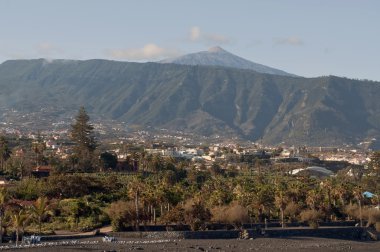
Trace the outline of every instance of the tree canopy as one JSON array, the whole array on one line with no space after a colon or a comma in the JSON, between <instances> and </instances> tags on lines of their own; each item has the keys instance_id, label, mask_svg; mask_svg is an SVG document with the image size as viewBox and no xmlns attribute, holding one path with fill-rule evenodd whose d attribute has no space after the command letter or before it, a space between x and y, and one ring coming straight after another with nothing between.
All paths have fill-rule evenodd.
<instances>
[{"instance_id":1,"label":"tree canopy","mask_svg":"<svg viewBox=\"0 0 380 252\"><path fill-rule=\"evenodd\" d=\"M71 139L75 144L74 151L73 155L78 166L77 168L80 170L86 171L93 168L93 154L97 146L97 144L94 135L94 128L89 122L90 118L87 113L84 107L81 107L76 117L75 122L71 127L71 131L70 133Z\"/></svg>"}]
</instances>

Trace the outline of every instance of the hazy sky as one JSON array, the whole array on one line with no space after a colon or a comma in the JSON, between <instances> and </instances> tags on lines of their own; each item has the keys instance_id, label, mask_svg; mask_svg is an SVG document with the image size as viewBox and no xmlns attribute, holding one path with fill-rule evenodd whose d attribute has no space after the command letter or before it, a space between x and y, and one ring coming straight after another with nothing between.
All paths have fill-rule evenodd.
<instances>
[{"instance_id":1,"label":"hazy sky","mask_svg":"<svg viewBox=\"0 0 380 252\"><path fill-rule=\"evenodd\" d=\"M81 59L102 58L126 61L151 61L183 54L205 50L212 46L219 45L228 51L252 61L304 76L336 75L364 79L380 80L380 0L246 0L187 0L130 0L0 0L0 62L10 59L37 58L53 58Z\"/></svg>"}]
</instances>

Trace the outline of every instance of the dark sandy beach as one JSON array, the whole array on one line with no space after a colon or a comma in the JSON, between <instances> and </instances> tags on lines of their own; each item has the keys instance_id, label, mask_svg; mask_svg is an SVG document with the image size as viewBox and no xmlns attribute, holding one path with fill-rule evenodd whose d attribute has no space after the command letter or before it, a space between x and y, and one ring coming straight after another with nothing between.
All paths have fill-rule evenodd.
<instances>
[{"instance_id":1,"label":"dark sandy beach","mask_svg":"<svg viewBox=\"0 0 380 252\"><path fill-rule=\"evenodd\" d=\"M261 238L250 240L238 240L234 239L222 240L183 240L165 239L161 240L145 239L120 239L116 242L110 243L103 243L101 237L78 241L83 242L90 241L96 244L82 244L66 246L21 249L12 249L6 251L34 251L63 251L67 252L76 251L131 251L135 250L146 251L319 251L323 252L330 251L380 251L380 242L360 241L343 240L319 238L298 237L288 238Z\"/></svg>"}]
</instances>

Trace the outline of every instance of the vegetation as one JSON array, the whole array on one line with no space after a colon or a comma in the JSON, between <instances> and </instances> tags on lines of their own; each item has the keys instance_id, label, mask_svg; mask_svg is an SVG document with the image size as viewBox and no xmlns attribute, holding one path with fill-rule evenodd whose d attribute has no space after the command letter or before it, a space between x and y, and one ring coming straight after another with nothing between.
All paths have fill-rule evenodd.
<instances>
[{"instance_id":1,"label":"vegetation","mask_svg":"<svg viewBox=\"0 0 380 252\"><path fill-rule=\"evenodd\" d=\"M75 169L78 170L87 172L92 170L94 165L93 162L94 158L93 157L96 146L97 145L95 140L93 130L93 126L89 122L89 117L85 111L84 107L81 107L76 118L76 122L72 125L71 134L71 140L75 143L74 152L72 158L74 166L75 164Z\"/></svg>"},{"instance_id":2,"label":"vegetation","mask_svg":"<svg viewBox=\"0 0 380 252\"><path fill-rule=\"evenodd\" d=\"M347 178L325 179L321 180L303 177L301 183L299 178L287 175L281 177L271 173L247 176L243 174L231 177L225 174L212 176L210 171L197 171L190 167L184 176L168 181L164 176L166 168L156 172L137 175L136 173L120 173L115 177L113 172L64 174L52 175L44 179L25 178L21 181L14 181L12 187L4 188L1 195L1 223L9 211L15 232L19 234L25 226L29 232L51 232L56 229L89 230L110 223L116 232L131 227L138 229L140 225L170 224L188 224L192 230L204 230L208 223L225 223L240 228L243 223L260 222L267 220L276 219L283 223L298 221L306 221L313 227L318 227L318 222L349 219L359 219L357 198L350 192L355 188L355 183ZM376 225L379 216L367 211L370 202L363 199L363 218L370 225ZM281 188L281 192L268 189L268 184L276 185L276 183L287 183L286 187ZM174 161L174 174L178 176L182 171L178 169L179 163ZM334 183L331 190L320 184ZM193 176L203 176L205 180L196 180ZM337 181L344 180L344 187ZM30 217L25 219L26 211ZM162 162L169 162L164 157ZM345 205L350 201L352 205Z\"/></svg>"},{"instance_id":3,"label":"vegetation","mask_svg":"<svg viewBox=\"0 0 380 252\"><path fill-rule=\"evenodd\" d=\"M204 230L214 223L226 224L240 230L245 223L263 223L267 221L275 221L281 223L284 228L287 223L299 221L308 222L311 227L317 228L320 221L353 220L363 220L369 226L378 227L380 220L379 210L372 207L378 204L378 198L369 199L362 196L365 190L380 195L378 168L380 157L379 153L374 153L367 169L362 169L363 175L359 177L340 173L335 177L317 178L301 175L295 176L285 172L291 168L285 165L277 166L266 160L254 160L250 169L245 162L239 170L222 162L216 162L208 166L204 164L197 167L191 161L147 154L140 148L131 148L124 163L125 169L121 171L116 170L117 156L111 153L97 153L91 125L85 110L81 109L71 132L72 140L77 144L72 147L73 152L66 159L50 156L52 171L49 177L35 177L31 167L50 164L45 151L35 151L36 145L28 145L31 156L25 151L20 154L20 145L13 143L9 158L4 161L3 177L11 179L0 189L0 241L3 235L10 235L13 231L18 240L23 233L51 233L59 229L88 231L110 224L116 232L128 229L138 230L144 225L187 225L193 230ZM18 157L23 159L22 172L13 172L14 162ZM234 157L226 147L223 152L240 162L239 158ZM4 147L7 142L5 136L2 141ZM75 166L71 166L72 159L76 160Z\"/></svg>"}]
</instances>

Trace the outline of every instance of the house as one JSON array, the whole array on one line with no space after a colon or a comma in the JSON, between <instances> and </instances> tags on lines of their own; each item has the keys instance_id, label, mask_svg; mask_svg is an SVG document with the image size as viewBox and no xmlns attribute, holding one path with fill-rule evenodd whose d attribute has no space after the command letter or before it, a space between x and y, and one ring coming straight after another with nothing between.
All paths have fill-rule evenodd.
<instances>
[{"instance_id":1,"label":"house","mask_svg":"<svg viewBox=\"0 0 380 252\"><path fill-rule=\"evenodd\" d=\"M0 177L0 187L4 187L8 184L7 180L3 177Z\"/></svg>"},{"instance_id":2,"label":"house","mask_svg":"<svg viewBox=\"0 0 380 252\"><path fill-rule=\"evenodd\" d=\"M39 166L35 167L32 171L32 176L37 177L35 178L39 178L48 177L49 176L52 169L52 167L50 166Z\"/></svg>"}]
</instances>

